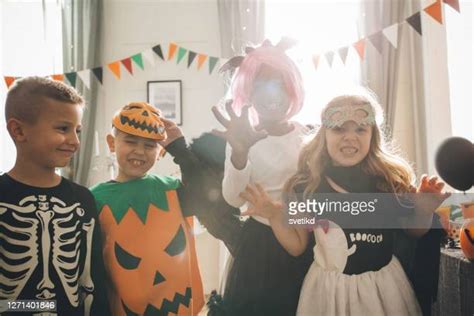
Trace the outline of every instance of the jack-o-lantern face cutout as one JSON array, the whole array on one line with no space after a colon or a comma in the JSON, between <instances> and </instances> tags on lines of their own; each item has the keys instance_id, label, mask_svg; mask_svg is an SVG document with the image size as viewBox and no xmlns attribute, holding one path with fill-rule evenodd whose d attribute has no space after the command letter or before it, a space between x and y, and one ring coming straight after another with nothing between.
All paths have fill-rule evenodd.
<instances>
[{"instance_id":1,"label":"jack-o-lantern face cutout","mask_svg":"<svg viewBox=\"0 0 474 316\"><path fill-rule=\"evenodd\" d=\"M132 102L123 107L114 117L112 122L114 127L123 132L137 136L156 140L160 141L166 139L166 133L164 124L161 118L162 118L161 112L157 109L149 104L144 102Z\"/></svg>"},{"instance_id":2,"label":"jack-o-lantern face cutout","mask_svg":"<svg viewBox=\"0 0 474 316\"><path fill-rule=\"evenodd\" d=\"M461 229L460 234L460 245L463 252L467 259L472 260L474 260L474 218L469 218L471 219L467 219Z\"/></svg>"},{"instance_id":3,"label":"jack-o-lantern face cutout","mask_svg":"<svg viewBox=\"0 0 474 316\"><path fill-rule=\"evenodd\" d=\"M188 231L188 224L183 218L179 209L176 191L167 191L168 210L163 210L153 204L149 204L145 220L130 208L118 223L108 205L104 206L100 214L100 221L104 236L104 256L108 272L113 286L110 297L112 301L112 315L196 315L203 303L202 285L197 264L193 238Z\"/></svg>"}]
</instances>

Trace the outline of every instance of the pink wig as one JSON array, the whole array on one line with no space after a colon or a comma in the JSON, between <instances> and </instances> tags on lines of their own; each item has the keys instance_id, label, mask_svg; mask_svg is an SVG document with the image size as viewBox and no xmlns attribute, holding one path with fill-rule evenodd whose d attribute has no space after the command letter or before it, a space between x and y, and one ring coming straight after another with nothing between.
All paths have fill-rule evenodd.
<instances>
[{"instance_id":1,"label":"pink wig","mask_svg":"<svg viewBox=\"0 0 474 316\"><path fill-rule=\"evenodd\" d=\"M270 67L281 74L290 100L290 105L285 117L289 119L298 113L303 106L304 94L302 79L301 75L295 63L285 54L284 50L277 46L260 46L247 54L241 63L235 75L231 86L233 97L233 108L236 113L240 114L242 107L250 103L250 97L252 92L254 79L255 79L263 65ZM258 116L255 109L251 108L250 114L253 123L258 123Z\"/></svg>"}]
</instances>

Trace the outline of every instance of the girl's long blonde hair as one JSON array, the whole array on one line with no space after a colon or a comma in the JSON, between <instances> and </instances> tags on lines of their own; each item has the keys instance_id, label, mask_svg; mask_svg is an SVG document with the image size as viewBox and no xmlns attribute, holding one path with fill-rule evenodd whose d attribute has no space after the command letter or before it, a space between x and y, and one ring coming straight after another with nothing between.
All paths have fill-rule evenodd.
<instances>
[{"instance_id":1,"label":"girl's long blonde hair","mask_svg":"<svg viewBox=\"0 0 474 316\"><path fill-rule=\"evenodd\" d=\"M334 106L343 99L362 98L368 102L376 116L377 123L372 126L372 136L368 153L361 163L362 170L369 175L379 177L384 180L377 184L378 188L385 192L404 193L409 192L412 187L412 183L414 180L414 173L411 167L403 158L399 156L392 143L387 141L382 132L380 126L383 120L383 116L380 104L379 104L375 95L368 90L364 88L358 89L356 94L345 94L332 99L324 108L322 113ZM326 141L326 127L321 126L314 137L303 147L300 153L298 161L297 171L286 183L284 187L285 194L291 194L296 192L295 187L304 187L303 198L307 198L309 194L314 193L320 184L324 172L331 162L331 159L328 153Z\"/></svg>"}]
</instances>

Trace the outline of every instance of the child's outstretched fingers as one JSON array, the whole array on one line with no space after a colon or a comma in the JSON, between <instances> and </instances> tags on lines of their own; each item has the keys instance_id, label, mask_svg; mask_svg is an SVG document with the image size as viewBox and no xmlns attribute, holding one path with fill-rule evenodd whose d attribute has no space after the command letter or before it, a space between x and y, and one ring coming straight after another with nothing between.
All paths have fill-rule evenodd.
<instances>
[{"instance_id":1,"label":"child's outstretched fingers","mask_svg":"<svg viewBox=\"0 0 474 316\"><path fill-rule=\"evenodd\" d=\"M442 192L445 185L444 183L438 180L438 177L434 176L428 178L426 175L423 175L421 179L420 185L417 190L415 201L415 206L426 214L430 214L434 212L452 193L446 192Z\"/></svg>"},{"instance_id":2,"label":"child's outstretched fingers","mask_svg":"<svg viewBox=\"0 0 474 316\"><path fill-rule=\"evenodd\" d=\"M232 101L226 103L225 108L228 118L225 117L221 111L214 106L212 109L214 116L225 129L225 131L212 131L215 135L226 139L229 144L235 152L242 153L248 152L249 149L257 142L267 137L269 135L264 131L256 131L252 125L249 118L249 111L250 105L243 106L239 117L232 107Z\"/></svg>"},{"instance_id":3,"label":"child's outstretched fingers","mask_svg":"<svg viewBox=\"0 0 474 316\"><path fill-rule=\"evenodd\" d=\"M281 202L275 201L271 199L271 198L259 184L249 184L244 191L240 193L240 197L252 205L241 215L257 215L269 219L279 214L283 205Z\"/></svg>"},{"instance_id":4,"label":"child's outstretched fingers","mask_svg":"<svg viewBox=\"0 0 474 316\"><path fill-rule=\"evenodd\" d=\"M247 202L253 204L254 204L258 201L246 190L245 190L239 194L239 198L240 197Z\"/></svg>"}]
</instances>

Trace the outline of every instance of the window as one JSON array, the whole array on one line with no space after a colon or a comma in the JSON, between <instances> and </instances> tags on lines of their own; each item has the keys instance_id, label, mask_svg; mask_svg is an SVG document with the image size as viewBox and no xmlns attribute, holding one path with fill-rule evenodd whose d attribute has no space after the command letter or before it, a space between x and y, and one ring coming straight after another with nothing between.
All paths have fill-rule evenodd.
<instances>
[{"instance_id":1,"label":"window","mask_svg":"<svg viewBox=\"0 0 474 316\"><path fill-rule=\"evenodd\" d=\"M302 0L295 1L273 0L266 0L265 32L267 37L274 43L278 42L282 36L288 36L298 41L298 50L288 52L299 64L305 82L306 100L302 111L297 115L296 119L304 123L314 123L318 121L318 114L325 103L335 93L334 89L340 89L341 85L360 84L360 60L355 51L349 48L345 66L338 54L334 55L332 67L329 66L327 59L321 57L316 72L310 54L323 54L351 44L359 39L358 26L360 15L360 0L339 1L320 0L316 1Z\"/></svg>"},{"instance_id":2,"label":"window","mask_svg":"<svg viewBox=\"0 0 474 316\"><path fill-rule=\"evenodd\" d=\"M16 152L12 142L7 132L4 114L5 97L7 90L2 76L14 76L47 75L58 73L62 73L62 44L61 21L61 9L59 1L53 0L34 0L22 1L2 0L0 4L0 72L2 79L0 85L0 146L1 150L0 161L0 172L8 171L14 164Z\"/></svg>"},{"instance_id":3,"label":"window","mask_svg":"<svg viewBox=\"0 0 474 316\"><path fill-rule=\"evenodd\" d=\"M473 72L474 72L472 56L473 56L473 27L472 23L473 19L474 5L473 1L460 1L460 6L461 14L449 7L445 7L444 11L445 15L447 39L450 103L452 132L453 136L458 136L466 138L474 143L474 108L472 86L473 88Z\"/></svg>"}]
</instances>

